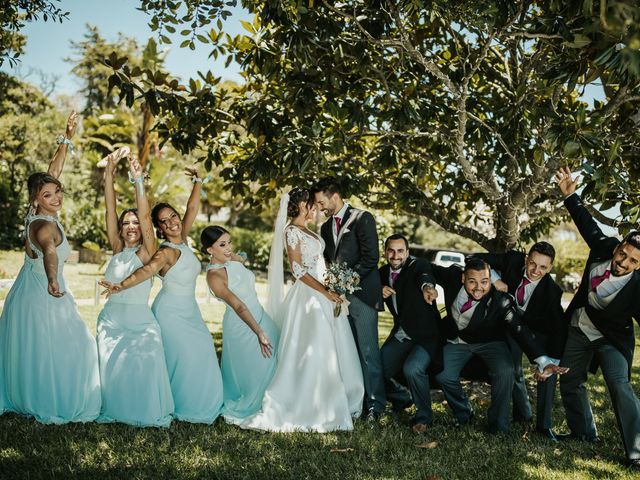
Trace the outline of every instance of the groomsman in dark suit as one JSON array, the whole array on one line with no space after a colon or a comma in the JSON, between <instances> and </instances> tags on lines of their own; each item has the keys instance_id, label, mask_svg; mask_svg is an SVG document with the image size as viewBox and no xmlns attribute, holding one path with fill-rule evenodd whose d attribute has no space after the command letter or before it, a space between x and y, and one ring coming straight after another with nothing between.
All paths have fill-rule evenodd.
<instances>
[{"instance_id":1,"label":"groomsman in dark suit","mask_svg":"<svg viewBox=\"0 0 640 480\"><path fill-rule=\"evenodd\" d=\"M442 323L447 342L443 349L444 369L436 378L459 424L467 424L473 415L469 401L460 384L460 372L474 354L480 357L488 367L491 384L491 403L488 413L489 432L505 432L509 430L509 410L514 381L514 365L506 341L507 329L528 357L537 363L543 377L563 371L553 364L527 328L522 325L513 297L492 287L489 264L479 258L468 258L464 269L456 265L446 268L431 264L433 275L423 275L425 295L435 291L434 283L438 283L444 290L447 315Z\"/></svg>"},{"instance_id":2,"label":"groomsman in dark suit","mask_svg":"<svg viewBox=\"0 0 640 480\"><path fill-rule=\"evenodd\" d=\"M575 192L577 181L572 179L571 172L567 167L555 173L560 189L565 198L564 203L580 233L590 249L581 284L566 312L566 317L569 322L569 331L561 364L571 369L560 385L561 395L566 412L570 433L559 437L598 441L597 433L585 385L589 367L594 357L599 365L608 388L630 468L640 471L640 403L630 383L631 369L635 343L633 319L640 322L640 231L631 232L622 241L604 234Z\"/></svg>"},{"instance_id":3,"label":"groomsman in dark suit","mask_svg":"<svg viewBox=\"0 0 640 480\"><path fill-rule=\"evenodd\" d=\"M498 290L510 293L516 300L516 305L523 324L527 326L545 349L549 356L559 361L566 337L566 325L561 302L562 290L549 274L552 268L555 257L555 250L552 245L546 242L538 242L532 246L528 253L513 251L501 254L486 253L473 255L484 260L494 269L500 272L501 279L493 281L494 285ZM522 348L509 336L508 341L514 362L515 380L513 395L513 415L515 420L528 421L532 418L531 408L522 367ZM538 381L537 386L536 430L551 440L557 441L552 428L552 409L557 379L555 375L545 381Z\"/></svg>"},{"instance_id":4,"label":"groomsman in dark suit","mask_svg":"<svg viewBox=\"0 0 640 480\"><path fill-rule=\"evenodd\" d=\"M360 275L360 290L346 297L349 301L349 319L359 353L363 373L365 390L364 413L368 421L376 424L386 405L386 401L381 357L378 341L378 311L383 309L382 288L378 271L379 251L377 231L375 221L371 213L353 207L343 201L341 187L334 178L329 177L319 181L314 188L316 203L329 219L321 226L321 235L325 243L324 255L327 262L345 263Z\"/></svg>"},{"instance_id":5,"label":"groomsman in dark suit","mask_svg":"<svg viewBox=\"0 0 640 480\"><path fill-rule=\"evenodd\" d=\"M409 245L407 239L398 233L386 238L384 253L387 263L379 269L383 297L388 309L392 313L394 321L393 328L381 349L382 360L387 397L396 406L402 407L404 403L408 401L406 389L399 387L392 378L402 372L406 380L416 409L416 414L413 420L412 430L416 433L425 433L432 422L432 411L428 370L431 365L441 365L441 346L439 328L440 315L436 305L435 298L425 301L422 286L424 282L423 275L431 271L428 261L409 256Z\"/></svg>"}]
</instances>

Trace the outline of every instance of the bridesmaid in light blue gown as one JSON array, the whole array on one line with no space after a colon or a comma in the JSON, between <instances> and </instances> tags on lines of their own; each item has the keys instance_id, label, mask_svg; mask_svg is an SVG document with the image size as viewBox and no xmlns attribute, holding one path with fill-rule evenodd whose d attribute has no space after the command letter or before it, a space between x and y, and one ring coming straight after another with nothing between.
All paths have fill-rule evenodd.
<instances>
[{"instance_id":1,"label":"bridesmaid in light blue gown","mask_svg":"<svg viewBox=\"0 0 640 480\"><path fill-rule=\"evenodd\" d=\"M136 426L153 426L166 427L170 425L174 406L165 359L160 328L148 304L151 284L150 278L123 292L110 295L97 320L97 336L102 392L102 410L98 422L116 421ZM157 249L143 182L144 176L140 165L136 159L130 159L130 175L135 185L137 209L124 210L117 218L114 184L114 174L118 160L129 154L129 149L124 147L106 157L107 164L105 174L105 195L107 234L114 253L106 269L105 278L111 282L119 282L149 261Z\"/></svg>"},{"instance_id":2,"label":"bridesmaid in light blue gown","mask_svg":"<svg viewBox=\"0 0 640 480\"><path fill-rule=\"evenodd\" d=\"M201 234L202 250L211 256L211 262L208 267L207 282L213 294L225 302L227 306L223 319L223 344L221 366L224 389L224 400L223 415L227 421L234 423L255 413L260 409L264 392L268 386L275 371L276 361L273 350L278 348L279 330L259 302L256 294L254 274L242 265L243 258L232 253L230 233L220 226L208 226Z\"/></svg>"},{"instance_id":3,"label":"bridesmaid in light blue gown","mask_svg":"<svg viewBox=\"0 0 640 480\"><path fill-rule=\"evenodd\" d=\"M222 379L211 334L205 325L195 298L196 281L201 269L200 262L186 244L187 235L199 209L202 181L194 169L187 169L194 183L183 221L171 205L164 203L157 204L150 213L157 235L165 240L147 264L134 272L120 283L102 282L111 293L132 287L159 273L164 285L153 303L152 310L161 328L166 360L174 402L174 419L196 423L213 423L220 413L223 401Z\"/></svg>"},{"instance_id":4,"label":"bridesmaid in light blue gown","mask_svg":"<svg viewBox=\"0 0 640 480\"><path fill-rule=\"evenodd\" d=\"M28 180L30 211L26 218L24 263L6 300L0 322L0 411L11 411L35 417L39 422L51 424L93 421L100 412L100 389L97 352L95 341L79 314L73 297L64 282L63 267L71 249L57 217L63 202L62 183L58 180L63 168L68 146L76 128L76 116L73 112L67 122L66 134L46 172L33 173Z\"/></svg>"}]
</instances>

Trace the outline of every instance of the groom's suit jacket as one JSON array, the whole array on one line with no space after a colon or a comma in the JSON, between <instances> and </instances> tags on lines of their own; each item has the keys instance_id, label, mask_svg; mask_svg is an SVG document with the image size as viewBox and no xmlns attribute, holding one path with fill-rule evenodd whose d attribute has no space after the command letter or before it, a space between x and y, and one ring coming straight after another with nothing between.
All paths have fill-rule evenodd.
<instances>
[{"instance_id":1,"label":"groom's suit jacket","mask_svg":"<svg viewBox=\"0 0 640 480\"><path fill-rule=\"evenodd\" d=\"M321 235L325 242L324 256L328 263L345 263L360 275L360 289L353 294L368 305L377 310L383 310L382 288L377 267L379 259L378 237L374 218L369 212L349 206L344 215L336 242L334 242L333 231L333 217L329 218L321 227Z\"/></svg>"},{"instance_id":2,"label":"groom's suit jacket","mask_svg":"<svg viewBox=\"0 0 640 480\"><path fill-rule=\"evenodd\" d=\"M595 264L613 259L613 251L620 241L614 237L609 237L605 235L584 206L578 194L573 194L565 199L564 203L581 235L590 248L590 252L588 257L580 286L566 311L566 321L570 322L573 314L576 309L583 307L592 323L611 344L622 353L628 363L630 376L635 342L633 318L640 323L640 270L634 271L630 280L619 292L613 300L602 310L595 309L588 302L588 296L590 289L590 273Z\"/></svg>"}]
</instances>

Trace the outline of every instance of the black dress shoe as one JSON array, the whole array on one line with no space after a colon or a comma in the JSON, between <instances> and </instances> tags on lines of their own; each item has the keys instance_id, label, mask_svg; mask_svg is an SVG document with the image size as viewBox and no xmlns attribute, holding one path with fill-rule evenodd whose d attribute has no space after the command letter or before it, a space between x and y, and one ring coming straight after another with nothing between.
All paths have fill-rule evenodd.
<instances>
[{"instance_id":1,"label":"black dress shoe","mask_svg":"<svg viewBox=\"0 0 640 480\"><path fill-rule=\"evenodd\" d=\"M399 413L412 406L414 402L410 399L409 399L402 402L400 402L392 403L392 411L395 413Z\"/></svg>"},{"instance_id":2,"label":"black dress shoe","mask_svg":"<svg viewBox=\"0 0 640 480\"><path fill-rule=\"evenodd\" d=\"M543 436L549 440L554 442L558 442L558 439L555 433L552 429L548 428L537 428L536 431L539 434Z\"/></svg>"},{"instance_id":3,"label":"black dress shoe","mask_svg":"<svg viewBox=\"0 0 640 480\"><path fill-rule=\"evenodd\" d=\"M640 471L640 459L632 459L628 461L628 468L631 470L636 471Z\"/></svg>"},{"instance_id":4,"label":"black dress shoe","mask_svg":"<svg viewBox=\"0 0 640 480\"><path fill-rule=\"evenodd\" d=\"M555 436L557 440L562 441L572 440L583 441L596 444L601 442L600 437L596 435L597 436L578 435L571 433L556 433Z\"/></svg>"}]
</instances>

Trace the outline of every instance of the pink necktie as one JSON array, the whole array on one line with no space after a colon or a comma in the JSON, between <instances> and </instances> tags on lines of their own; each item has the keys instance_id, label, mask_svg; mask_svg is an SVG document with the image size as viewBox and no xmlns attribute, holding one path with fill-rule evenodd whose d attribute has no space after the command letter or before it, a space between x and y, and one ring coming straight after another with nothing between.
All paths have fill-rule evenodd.
<instances>
[{"instance_id":1,"label":"pink necktie","mask_svg":"<svg viewBox=\"0 0 640 480\"><path fill-rule=\"evenodd\" d=\"M593 277L591 280L591 286L592 290L596 290L596 289L602 282L610 277L611 271L607 269L602 275Z\"/></svg>"},{"instance_id":2,"label":"pink necktie","mask_svg":"<svg viewBox=\"0 0 640 480\"><path fill-rule=\"evenodd\" d=\"M391 286L393 286L395 284L396 280L399 275L399 272L391 272Z\"/></svg>"},{"instance_id":3,"label":"pink necktie","mask_svg":"<svg viewBox=\"0 0 640 480\"><path fill-rule=\"evenodd\" d=\"M531 282L528 278L524 277L523 276L523 280L521 284L518 288L516 292L516 298L518 305L522 306L524 303L525 287Z\"/></svg>"},{"instance_id":4,"label":"pink necktie","mask_svg":"<svg viewBox=\"0 0 640 480\"><path fill-rule=\"evenodd\" d=\"M470 298L461 306L460 311L460 313L463 313L470 309L472 306L473 299L471 298Z\"/></svg>"}]
</instances>

